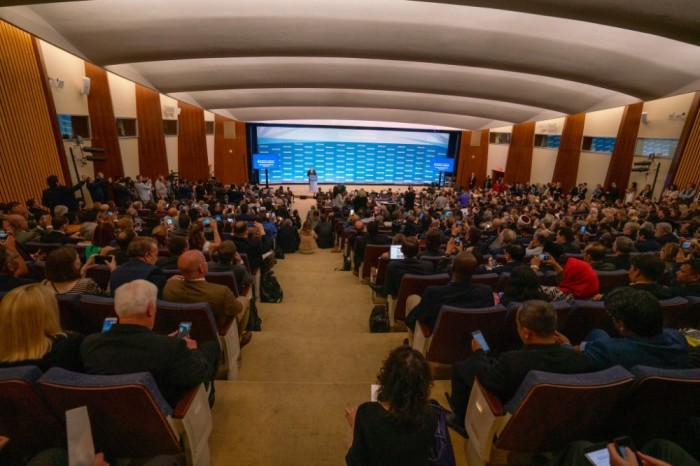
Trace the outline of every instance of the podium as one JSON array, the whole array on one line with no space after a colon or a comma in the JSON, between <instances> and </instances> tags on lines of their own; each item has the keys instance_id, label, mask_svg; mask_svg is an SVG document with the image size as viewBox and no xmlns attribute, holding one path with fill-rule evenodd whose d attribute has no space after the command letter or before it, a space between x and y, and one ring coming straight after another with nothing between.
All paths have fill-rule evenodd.
<instances>
[{"instance_id":1,"label":"podium","mask_svg":"<svg viewBox=\"0 0 700 466\"><path fill-rule=\"evenodd\" d=\"M313 193L316 193L318 189L317 179L317 175L309 175L309 191Z\"/></svg>"}]
</instances>

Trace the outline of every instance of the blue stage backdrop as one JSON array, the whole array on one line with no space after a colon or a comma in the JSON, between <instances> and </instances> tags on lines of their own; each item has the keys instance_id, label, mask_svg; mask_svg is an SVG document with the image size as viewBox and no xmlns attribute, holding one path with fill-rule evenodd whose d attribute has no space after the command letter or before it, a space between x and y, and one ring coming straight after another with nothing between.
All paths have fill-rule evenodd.
<instances>
[{"instance_id":1,"label":"blue stage backdrop","mask_svg":"<svg viewBox=\"0 0 700 466\"><path fill-rule=\"evenodd\" d=\"M438 182L438 172L433 163L433 159L453 156L458 132L368 129L341 127L329 127L252 125L249 134L252 140L251 153L277 155L279 159L278 167L269 170L269 181L275 183L307 183L307 169L312 166L316 170L319 183L393 183L400 184Z\"/></svg>"}]
</instances>

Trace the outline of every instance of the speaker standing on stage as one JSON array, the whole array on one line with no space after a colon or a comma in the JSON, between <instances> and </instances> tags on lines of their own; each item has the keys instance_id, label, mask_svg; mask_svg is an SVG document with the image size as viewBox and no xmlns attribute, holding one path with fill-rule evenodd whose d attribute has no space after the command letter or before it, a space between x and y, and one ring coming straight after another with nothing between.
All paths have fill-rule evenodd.
<instances>
[{"instance_id":1,"label":"speaker standing on stage","mask_svg":"<svg viewBox=\"0 0 700 466\"><path fill-rule=\"evenodd\" d=\"M317 192L318 187L317 186L317 174L313 167L309 167L308 171L307 172L307 176L309 179L309 191L313 193Z\"/></svg>"},{"instance_id":2,"label":"speaker standing on stage","mask_svg":"<svg viewBox=\"0 0 700 466\"><path fill-rule=\"evenodd\" d=\"M313 167L309 167L309 170L307 172L307 176L316 176L317 174Z\"/></svg>"}]
</instances>

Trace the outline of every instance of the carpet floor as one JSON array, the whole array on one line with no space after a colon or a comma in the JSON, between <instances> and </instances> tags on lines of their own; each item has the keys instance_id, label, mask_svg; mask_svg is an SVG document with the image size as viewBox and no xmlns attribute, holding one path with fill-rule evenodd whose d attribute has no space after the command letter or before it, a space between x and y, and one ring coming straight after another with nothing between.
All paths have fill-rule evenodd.
<instances>
[{"instance_id":1,"label":"carpet floor","mask_svg":"<svg viewBox=\"0 0 700 466\"><path fill-rule=\"evenodd\" d=\"M373 306L367 285L361 285L356 277L349 272L333 271L342 265L342 256L325 249L310 255L289 254L275 266L275 273L284 291L284 301L278 304L259 304L259 313L262 320L262 332L255 333L250 344L243 349L239 378L235 381L217 381L217 400L212 412L213 430L210 440L212 464L217 466L310 465L343 465L345 455L352 439L352 433L344 418L344 408L370 399L370 384L374 383L381 364L391 350L402 343L405 333L369 334L368 317ZM452 431L452 439L458 465L465 465L465 441ZM447 406L443 393L449 390L449 381L436 381L432 396Z\"/></svg>"}]
</instances>

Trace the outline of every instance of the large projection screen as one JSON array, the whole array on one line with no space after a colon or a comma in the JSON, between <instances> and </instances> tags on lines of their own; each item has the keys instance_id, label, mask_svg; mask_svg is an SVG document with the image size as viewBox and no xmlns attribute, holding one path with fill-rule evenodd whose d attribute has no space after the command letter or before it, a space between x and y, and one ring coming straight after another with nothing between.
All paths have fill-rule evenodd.
<instances>
[{"instance_id":1,"label":"large projection screen","mask_svg":"<svg viewBox=\"0 0 700 466\"><path fill-rule=\"evenodd\" d=\"M319 183L393 183L398 184L429 183L438 181L439 172L432 166L431 160L436 157L447 157L450 140L450 132L364 129L333 127L269 126L255 127L257 147L253 149L258 154L278 154L280 162L279 168L270 170L268 174L270 183L307 183L307 169L312 166L316 170Z\"/></svg>"}]
</instances>

